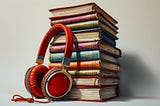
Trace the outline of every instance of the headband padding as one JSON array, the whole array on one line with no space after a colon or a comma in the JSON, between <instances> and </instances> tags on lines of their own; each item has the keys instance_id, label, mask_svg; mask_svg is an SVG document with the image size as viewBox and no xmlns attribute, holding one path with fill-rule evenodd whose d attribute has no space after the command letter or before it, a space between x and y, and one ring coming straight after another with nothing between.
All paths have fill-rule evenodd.
<instances>
[{"instance_id":1,"label":"headband padding","mask_svg":"<svg viewBox=\"0 0 160 106\"><path fill-rule=\"evenodd\" d=\"M30 93L34 96L38 98L44 98L44 95L41 90L41 83L44 76L48 71L48 68L46 66L42 65L38 65L34 67L30 70L30 71L28 75L29 76L26 76L28 80L28 88L30 89Z\"/></svg>"},{"instance_id":2,"label":"headband padding","mask_svg":"<svg viewBox=\"0 0 160 106\"><path fill-rule=\"evenodd\" d=\"M62 24L55 24L55 25L51 27L47 33L45 35L42 41L38 51L38 55L37 58L36 63L41 64L43 64L45 54L48 46L53 36L57 34L56 33L63 30L65 32L66 38L66 44L64 52L64 58L71 58L73 46L73 39L72 32L70 28Z\"/></svg>"}]
</instances>

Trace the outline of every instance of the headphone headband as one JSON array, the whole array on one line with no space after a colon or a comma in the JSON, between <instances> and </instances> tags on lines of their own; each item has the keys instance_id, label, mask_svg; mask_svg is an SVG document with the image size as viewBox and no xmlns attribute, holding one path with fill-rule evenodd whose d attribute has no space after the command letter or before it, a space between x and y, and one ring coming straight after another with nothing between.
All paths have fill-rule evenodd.
<instances>
[{"instance_id":1,"label":"headphone headband","mask_svg":"<svg viewBox=\"0 0 160 106\"><path fill-rule=\"evenodd\" d=\"M46 51L49 44L53 36L58 32L62 30L64 30L66 37L66 43L64 53L64 59L63 57L62 64L65 66L69 66L70 60L72 54L73 46L73 39L72 32L70 28L62 24L55 24L55 25L51 27L45 35L43 39L39 48L37 57L36 62L38 64L43 64Z\"/></svg>"}]
</instances>

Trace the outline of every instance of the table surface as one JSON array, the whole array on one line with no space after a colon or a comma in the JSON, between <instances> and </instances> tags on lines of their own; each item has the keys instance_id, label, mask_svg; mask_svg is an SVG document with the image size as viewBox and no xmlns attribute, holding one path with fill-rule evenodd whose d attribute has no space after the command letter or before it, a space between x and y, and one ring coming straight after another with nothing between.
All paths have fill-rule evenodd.
<instances>
[{"instance_id":1,"label":"table surface","mask_svg":"<svg viewBox=\"0 0 160 106\"><path fill-rule=\"evenodd\" d=\"M160 98L139 98L123 97L119 97L115 99L105 102L92 102L76 101L56 101L46 104L33 103L21 102L13 102L9 99L11 99L11 97L8 97L4 95L0 95L0 102L1 100L0 105L3 106L29 106L27 105L34 106L41 105L46 106L44 105L51 106L55 105L62 106L72 106L70 105L79 106L87 106L91 105L94 106L100 106L98 105L103 106L160 106Z\"/></svg>"}]
</instances>

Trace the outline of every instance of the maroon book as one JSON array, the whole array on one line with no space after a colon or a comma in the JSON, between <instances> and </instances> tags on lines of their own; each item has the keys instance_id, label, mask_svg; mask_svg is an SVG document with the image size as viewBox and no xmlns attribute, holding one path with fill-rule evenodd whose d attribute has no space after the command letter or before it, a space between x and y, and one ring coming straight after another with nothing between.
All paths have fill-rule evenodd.
<instances>
[{"instance_id":1,"label":"maroon book","mask_svg":"<svg viewBox=\"0 0 160 106\"><path fill-rule=\"evenodd\" d=\"M110 46L108 43L101 41L92 41L90 42L78 42L73 45L73 51L77 51L90 50L101 50L117 57L120 57L121 55L121 50L115 47ZM54 44L50 46L49 49L50 53L52 53L63 52L65 47L65 44Z\"/></svg>"}]
</instances>

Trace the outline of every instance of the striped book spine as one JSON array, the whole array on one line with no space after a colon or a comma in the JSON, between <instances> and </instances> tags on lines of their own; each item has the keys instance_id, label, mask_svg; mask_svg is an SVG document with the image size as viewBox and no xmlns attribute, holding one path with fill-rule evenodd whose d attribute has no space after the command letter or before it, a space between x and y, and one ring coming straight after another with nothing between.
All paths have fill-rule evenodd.
<instances>
[{"instance_id":1,"label":"striped book spine","mask_svg":"<svg viewBox=\"0 0 160 106\"><path fill-rule=\"evenodd\" d=\"M100 55L99 50L95 50L93 51L83 51L73 52L72 54L71 61L75 61L90 60L95 60L100 58ZM62 61L64 53L51 53L49 57L50 62L58 62Z\"/></svg>"}]
</instances>

